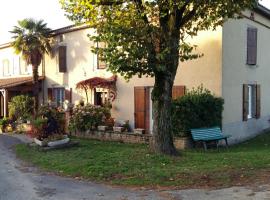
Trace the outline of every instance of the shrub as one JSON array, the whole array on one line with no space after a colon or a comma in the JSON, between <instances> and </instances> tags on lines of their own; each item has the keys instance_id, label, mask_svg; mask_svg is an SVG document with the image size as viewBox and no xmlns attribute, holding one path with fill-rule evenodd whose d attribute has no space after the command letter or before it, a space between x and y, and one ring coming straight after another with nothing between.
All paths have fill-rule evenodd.
<instances>
[{"instance_id":1,"label":"shrub","mask_svg":"<svg viewBox=\"0 0 270 200\"><path fill-rule=\"evenodd\" d=\"M110 108L108 107L102 107L89 104L83 105L79 104L73 109L73 113L70 120L69 127L70 130L73 131L79 130L80 131L92 130L96 129L98 125L104 125L109 118L111 117Z\"/></svg>"},{"instance_id":2,"label":"shrub","mask_svg":"<svg viewBox=\"0 0 270 200\"><path fill-rule=\"evenodd\" d=\"M5 131L6 128L9 123L9 120L7 118L4 118L0 119L0 129L3 131L1 132Z\"/></svg>"},{"instance_id":3,"label":"shrub","mask_svg":"<svg viewBox=\"0 0 270 200\"><path fill-rule=\"evenodd\" d=\"M25 95L20 95L12 98L8 105L9 113L9 118L12 119L18 119L27 120L32 115L33 109L33 101L32 97Z\"/></svg>"},{"instance_id":4,"label":"shrub","mask_svg":"<svg viewBox=\"0 0 270 200\"><path fill-rule=\"evenodd\" d=\"M52 105L48 104L43 104L45 105L41 105L38 111L38 116L45 118L47 118L48 122L48 126L46 131L48 132L48 135L50 135L53 133L64 133L65 130L64 129L65 121L64 112L60 109Z\"/></svg>"},{"instance_id":5,"label":"shrub","mask_svg":"<svg viewBox=\"0 0 270 200\"><path fill-rule=\"evenodd\" d=\"M38 113L37 118L32 120L31 125L32 123L32 128L29 133L32 137L35 137L40 139L44 139L56 134L64 134L64 129L65 121L64 114L62 111L55 107L51 105L47 104L43 105L41 105L38 111Z\"/></svg>"},{"instance_id":6,"label":"shrub","mask_svg":"<svg viewBox=\"0 0 270 200\"><path fill-rule=\"evenodd\" d=\"M47 118L38 117L38 118L32 120L32 130L30 132L31 137L34 137L39 139L40 140L44 139L42 138L47 138L48 136L45 130L46 130L48 121Z\"/></svg>"},{"instance_id":7,"label":"shrub","mask_svg":"<svg viewBox=\"0 0 270 200\"><path fill-rule=\"evenodd\" d=\"M196 89L187 92L187 94L173 101L172 120L174 134L178 136L185 136L190 133L190 129L197 128L219 126L221 127L222 121L222 114L224 101L222 98L216 97L208 90L201 86Z\"/></svg>"}]
</instances>

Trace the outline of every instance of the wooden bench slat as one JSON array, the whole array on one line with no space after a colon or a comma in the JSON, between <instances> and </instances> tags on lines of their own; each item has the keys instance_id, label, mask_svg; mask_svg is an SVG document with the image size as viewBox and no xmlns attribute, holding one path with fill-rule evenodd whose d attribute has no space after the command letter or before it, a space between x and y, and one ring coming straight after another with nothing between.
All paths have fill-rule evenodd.
<instances>
[{"instance_id":1,"label":"wooden bench slat","mask_svg":"<svg viewBox=\"0 0 270 200\"><path fill-rule=\"evenodd\" d=\"M191 129L191 131L192 137L194 141L200 141L204 142L213 141L223 140L223 138L226 142L226 146L227 144L227 138L231 137L228 135L223 135L220 128L218 127L213 127L211 128L207 128ZM206 145L207 144L204 144L205 148L207 148ZM217 145L218 147L218 142Z\"/></svg>"}]
</instances>

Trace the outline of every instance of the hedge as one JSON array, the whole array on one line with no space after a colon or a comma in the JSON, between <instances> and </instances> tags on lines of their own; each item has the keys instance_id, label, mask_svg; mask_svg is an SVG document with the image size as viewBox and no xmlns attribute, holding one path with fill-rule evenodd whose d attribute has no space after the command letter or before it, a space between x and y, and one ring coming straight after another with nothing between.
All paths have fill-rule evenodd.
<instances>
[{"instance_id":1,"label":"hedge","mask_svg":"<svg viewBox=\"0 0 270 200\"><path fill-rule=\"evenodd\" d=\"M218 126L221 127L222 123L222 116L224 101L222 98L214 96L210 91L201 86L197 88L187 92L187 94L173 101L172 117L173 131L174 135L179 136L186 136L190 134L190 129L194 128L198 128Z\"/></svg>"}]
</instances>

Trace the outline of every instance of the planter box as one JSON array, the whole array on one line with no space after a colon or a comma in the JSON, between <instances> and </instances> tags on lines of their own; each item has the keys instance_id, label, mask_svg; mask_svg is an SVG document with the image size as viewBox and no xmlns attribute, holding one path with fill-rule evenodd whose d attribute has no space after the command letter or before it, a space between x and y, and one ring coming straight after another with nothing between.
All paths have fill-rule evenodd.
<instances>
[{"instance_id":1,"label":"planter box","mask_svg":"<svg viewBox=\"0 0 270 200\"><path fill-rule=\"evenodd\" d=\"M177 149L191 149L193 146L192 139L188 137L175 137L174 140L174 144Z\"/></svg>"},{"instance_id":2,"label":"planter box","mask_svg":"<svg viewBox=\"0 0 270 200\"><path fill-rule=\"evenodd\" d=\"M65 138L61 140L59 140L48 142L48 146L51 147L55 147L56 146L65 144L69 142L70 140L70 138Z\"/></svg>"},{"instance_id":3,"label":"planter box","mask_svg":"<svg viewBox=\"0 0 270 200\"><path fill-rule=\"evenodd\" d=\"M116 132L123 132L125 128L123 127L113 127L113 131Z\"/></svg>"},{"instance_id":4,"label":"planter box","mask_svg":"<svg viewBox=\"0 0 270 200\"><path fill-rule=\"evenodd\" d=\"M47 142L46 141L42 141L36 138L34 138L34 142L38 145L42 147L47 146Z\"/></svg>"},{"instance_id":5,"label":"planter box","mask_svg":"<svg viewBox=\"0 0 270 200\"><path fill-rule=\"evenodd\" d=\"M137 128L139 129L134 129L134 134L145 134L145 129L141 129Z\"/></svg>"},{"instance_id":6,"label":"planter box","mask_svg":"<svg viewBox=\"0 0 270 200\"><path fill-rule=\"evenodd\" d=\"M98 126L98 130L101 131L107 131L109 127L107 126Z\"/></svg>"}]
</instances>

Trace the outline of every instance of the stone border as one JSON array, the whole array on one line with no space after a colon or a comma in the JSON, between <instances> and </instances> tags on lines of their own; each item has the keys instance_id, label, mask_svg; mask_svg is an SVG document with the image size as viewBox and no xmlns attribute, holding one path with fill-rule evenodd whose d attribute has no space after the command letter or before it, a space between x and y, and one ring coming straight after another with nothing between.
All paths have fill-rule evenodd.
<instances>
[{"instance_id":1,"label":"stone border","mask_svg":"<svg viewBox=\"0 0 270 200\"><path fill-rule=\"evenodd\" d=\"M127 143L132 144L150 144L151 146L153 136L149 134L138 134L127 132L118 133L107 131L106 132L100 131L89 131L85 132L74 132L69 135L74 136L81 138L92 139L103 141L111 141ZM189 149L193 147L192 141L189 137L182 138L178 137L180 138L174 138L174 143L176 148L179 149Z\"/></svg>"}]
</instances>

